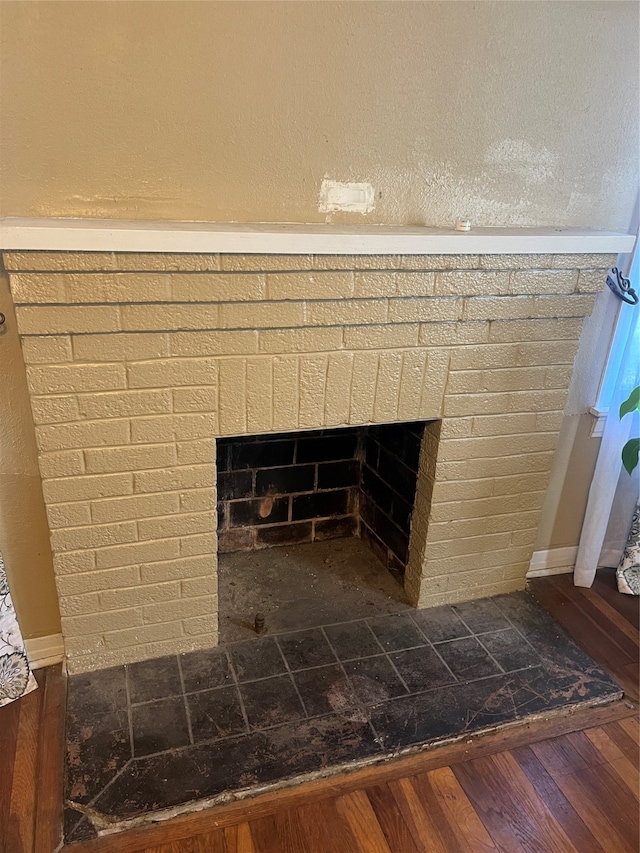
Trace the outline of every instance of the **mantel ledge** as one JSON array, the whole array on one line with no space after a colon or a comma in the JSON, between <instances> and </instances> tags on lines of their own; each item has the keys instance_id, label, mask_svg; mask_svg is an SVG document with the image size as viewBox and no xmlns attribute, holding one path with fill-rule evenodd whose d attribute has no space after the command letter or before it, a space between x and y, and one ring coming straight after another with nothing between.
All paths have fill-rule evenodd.
<instances>
[{"instance_id":1,"label":"mantel ledge","mask_svg":"<svg viewBox=\"0 0 640 853\"><path fill-rule=\"evenodd\" d=\"M414 255L543 254L611 254L631 252L635 235L622 233L570 228L501 228L495 227L475 228L467 232L437 228L397 226L264 223L233 223L53 218L8 218L0 219L0 250L11 251L122 252L143 253L193 253L369 255L390 254Z\"/></svg>"}]
</instances>

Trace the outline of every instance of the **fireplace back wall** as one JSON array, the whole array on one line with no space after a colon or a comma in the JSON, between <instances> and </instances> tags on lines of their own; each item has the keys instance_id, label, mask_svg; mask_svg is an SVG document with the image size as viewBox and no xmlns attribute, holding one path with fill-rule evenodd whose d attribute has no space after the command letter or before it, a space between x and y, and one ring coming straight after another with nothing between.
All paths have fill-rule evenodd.
<instances>
[{"instance_id":1,"label":"fireplace back wall","mask_svg":"<svg viewBox=\"0 0 640 853\"><path fill-rule=\"evenodd\" d=\"M405 585L412 602L425 606L523 588L580 332L613 257L604 255L321 256L8 252L2 256L9 275L28 378L69 668L76 672L217 643L215 438L417 420L440 421L425 431L412 533L422 545L411 550Z\"/></svg>"},{"instance_id":2,"label":"fireplace back wall","mask_svg":"<svg viewBox=\"0 0 640 853\"><path fill-rule=\"evenodd\" d=\"M360 535L368 542L382 564L402 581L406 568L424 422L331 430L322 430L216 440L218 478L218 552L223 553Z\"/></svg>"},{"instance_id":3,"label":"fireplace back wall","mask_svg":"<svg viewBox=\"0 0 640 853\"><path fill-rule=\"evenodd\" d=\"M351 536L358 534L358 489L360 481L361 464L357 454L362 443L359 429L342 429L280 434L260 437L221 439L217 441L218 492L218 541L220 553Z\"/></svg>"}]
</instances>

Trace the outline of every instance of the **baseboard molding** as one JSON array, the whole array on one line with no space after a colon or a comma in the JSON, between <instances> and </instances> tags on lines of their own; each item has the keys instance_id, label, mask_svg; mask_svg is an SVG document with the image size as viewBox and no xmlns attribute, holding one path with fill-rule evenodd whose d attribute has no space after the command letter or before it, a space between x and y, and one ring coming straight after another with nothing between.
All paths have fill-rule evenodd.
<instances>
[{"instance_id":1,"label":"baseboard molding","mask_svg":"<svg viewBox=\"0 0 640 853\"><path fill-rule=\"evenodd\" d=\"M575 564L578 548L576 546L554 549L537 551L533 553L528 571L526 577L530 578L569 573L573 572Z\"/></svg>"},{"instance_id":2,"label":"baseboard molding","mask_svg":"<svg viewBox=\"0 0 640 853\"><path fill-rule=\"evenodd\" d=\"M30 665L32 669L37 669L61 662L64 656L64 644L62 634L56 634L47 636L25 640L25 648Z\"/></svg>"}]
</instances>

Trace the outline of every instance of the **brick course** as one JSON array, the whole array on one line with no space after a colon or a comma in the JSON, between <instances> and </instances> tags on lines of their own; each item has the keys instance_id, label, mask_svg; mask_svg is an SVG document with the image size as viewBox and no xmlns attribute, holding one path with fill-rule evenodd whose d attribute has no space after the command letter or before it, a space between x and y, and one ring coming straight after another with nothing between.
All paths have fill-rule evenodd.
<instances>
[{"instance_id":1,"label":"brick course","mask_svg":"<svg viewBox=\"0 0 640 853\"><path fill-rule=\"evenodd\" d=\"M18 252L2 256L10 277L30 389L70 670L74 672L215 644L217 637L216 590L215 449L212 437L414 420L444 420L427 430L421 461L406 587L413 601L423 606L510 591L523 586L582 323L615 258L606 255L446 256L346 256L204 255Z\"/></svg>"}]
</instances>

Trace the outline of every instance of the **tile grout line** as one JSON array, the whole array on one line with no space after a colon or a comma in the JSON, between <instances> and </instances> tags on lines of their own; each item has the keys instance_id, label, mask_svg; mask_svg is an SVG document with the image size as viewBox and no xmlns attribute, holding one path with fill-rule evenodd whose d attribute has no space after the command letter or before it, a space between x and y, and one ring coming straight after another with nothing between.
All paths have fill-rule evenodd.
<instances>
[{"instance_id":1,"label":"tile grout line","mask_svg":"<svg viewBox=\"0 0 640 853\"><path fill-rule=\"evenodd\" d=\"M127 713L129 733L131 758L135 756L134 749L133 725L132 716L132 706L130 693L129 674L129 669L128 665L124 665L125 679L125 688L127 700Z\"/></svg>"},{"instance_id":2,"label":"tile grout line","mask_svg":"<svg viewBox=\"0 0 640 853\"><path fill-rule=\"evenodd\" d=\"M502 611L497 603L492 599L490 599L503 618L508 622L508 627L491 631L485 631L473 635L491 658L506 674L513 672L521 671L528 668L534 668L542 664L544 660L538 651L513 621ZM514 670L507 670L502 667L485 646L481 638L489 634L496 634L508 630L515 630L518 635L532 650L540 662L532 667L524 667Z\"/></svg>"},{"instance_id":3,"label":"tile grout line","mask_svg":"<svg viewBox=\"0 0 640 853\"><path fill-rule=\"evenodd\" d=\"M486 653L493 662L499 669L503 674L507 674L507 670L503 667L489 650L480 639L476 634L475 637L476 640L480 646Z\"/></svg>"},{"instance_id":4,"label":"tile grout line","mask_svg":"<svg viewBox=\"0 0 640 853\"><path fill-rule=\"evenodd\" d=\"M405 688L407 694L411 693L404 679L400 673L394 662L391 658L389 654L385 652L385 655L392 668L396 674L404 688ZM398 651L405 651L403 650L395 650Z\"/></svg>"},{"instance_id":5,"label":"tile grout line","mask_svg":"<svg viewBox=\"0 0 640 853\"><path fill-rule=\"evenodd\" d=\"M273 637L296 633L320 628L332 627L342 625L349 625L355 623L367 622L371 619L383 618L389 616L397 616L402 614L415 612L413 608L409 605L405 605L403 610L389 613L382 613L375 616L365 616L354 619L328 623L322 623L318 625L312 625L302 628L295 628L287 630L275 631L268 636ZM256 641L259 638L253 637L245 637L247 638L236 640L232 640L224 644L229 646Z\"/></svg>"},{"instance_id":6,"label":"tile grout line","mask_svg":"<svg viewBox=\"0 0 640 853\"><path fill-rule=\"evenodd\" d=\"M382 643L371 627L371 626L367 621L367 626L378 643L389 663L405 689L407 694L411 693L408 686L390 657L387 650L383 647ZM407 649L399 649L389 651L404 651ZM419 648L423 646L414 646L413 648ZM400 614L391 614L395 616Z\"/></svg>"},{"instance_id":7,"label":"tile grout line","mask_svg":"<svg viewBox=\"0 0 640 853\"><path fill-rule=\"evenodd\" d=\"M516 631L516 632L533 651L538 659L543 663L543 658L533 645L522 632L502 610L492 597L491 600L493 604L500 614L508 623L508 628L497 630L509 630L509 627ZM480 637L490 633L498 633L498 631L488 631L475 635L482 646L494 660L493 656L484 645ZM511 672L506 670L503 669L504 672ZM497 660L494 662L498 663Z\"/></svg>"},{"instance_id":8,"label":"tile grout line","mask_svg":"<svg viewBox=\"0 0 640 853\"><path fill-rule=\"evenodd\" d=\"M153 758L159 755L182 752L190 749L194 746L200 746L226 742L235 738L239 739L247 737L251 732L246 732L217 738L209 738L193 745L187 744L180 747L171 747L151 753L135 757L129 761L139 762ZM377 704L383 705L431 693L437 690L445 690L449 688L470 683L479 683L500 677L505 673L495 673L469 682L463 682L456 684L450 684L421 691L415 691L406 695L392 697L382 700ZM277 723L252 730L254 732L268 732L297 721L293 721ZM335 712L330 712L311 716L307 720L314 720L337 716ZM512 673L528 672L539 667L524 667ZM111 786L111 779L104 788ZM366 714L367 706L362 706L363 710ZM512 675L510 671L507 675ZM116 775L120 775L120 770Z\"/></svg>"},{"instance_id":9,"label":"tile grout line","mask_svg":"<svg viewBox=\"0 0 640 853\"><path fill-rule=\"evenodd\" d=\"M289 664L279 643L278 643L277 635L273 637L285 666L286 672L285 674L288 674L290 680L293 685L299 700L306 719L310 719L310 716L303 700Z\"/></svg>"},{"instance_id":10,"label":"tile grout line","mask_svg":"<svg viewBox=\"0 0 640 853\"><path fill-rule=\"evenodd\" d=\"M251 731L251 730L245 705L240 688L240 682L238 678L228 646L223 646L223 647L233 682L236 689L236 695L238 696L240 708L245 725L245 731L244 735L248 735Z\"/></svg>"},{"instance_id":11,"label":"tile grout line","mask_svg":"<svg viewBox=\"0 0 640 853\"><path fill-rule=\"evenodd\" d=\"M375 657L380 657L387 653L384 651L377 651L375 653L359 657L351 657L342 659L345 663L369 659ZM333 662L307 667L303 667L290 671L295 672L306 672L321 668L330 664ZM246 684L264 681L276 676L271 675L258 678L243 679L240 683ZM429 642L427 641L414 646L410 646L405 649L395 650L396 651L409 651L425 647L429 647ZM189 691L188 695L196 694L221 689L224 685L217 688L206 688ZM143 705L156 700L147 700L144 702L135 703L135 705ZM319 631L324 626L318 626ZM274 639L277 635L272 635Z\"/></svg>"},{"instance_id":12,"label":"tile grout line","mask_svg":"<svg viewBox=\"0 0 640 853\"><path fill-rule=\"evenodd\" d=\"M372 635L380 648L382 653L386 655L387 651L382 644L380 640L373 630L371 626L367 620L365 620L367 626Z\"/></svg>"},{"instance_id":13,"label":"tile grout line","mask_svg":"<svg viewBox=\"0 0 640 853\"><path fill-rule=\"evenodd\" d=\"M374 735L374 739L382 751L384 748L383 741L372 722L370 713L368 708L358 695L352 684L351 680L344 667L344 662L341 660L322 625L321 630L325 638L336 658L339 666L353 694L357 706L363 713L368 724Z\"/></svg>"},{"instance_id":14,"label":"tile grout line","mask_svg":"<svg viewBox=\"0 0 640 853\"><path fill-rule=\"evenodd\" d=\"M471 635L486 653L493 662L499 669L502 674L506 674L505 670L498 662L479 639L479 636L490 633L495 633L490 631L483 631L480 635L473 631L463 617L455 611L457 617L467 628L470 632ZM502 614L496 606L501 616ZM467 638L458 638L462 640ZM454 642L453 640L447 642Z\"/></svg>"},{"instance_id":15,"label":"tile grout line","mask_svg":"<svg viewBox=\"0 0 640 853\"><path fill-rule=\"evenodd\" d=\"M418 630L426 640L428 647L430 647L454 680L454 683L460 681L453 672L436 647L434 643L429 639L421 627L411 615L411 617Z\"/></svg>"},{"instance_id":16,"label":"tile grout line","mask_svg":"<svg viewBox=\"0 0 640 853\"><path fill-rule=\"evenodd\" d=\"M194 745L194 740L190 710L185 689L184 679L180 657L180 655L176 655L178 669L182 692L182 697L185 710L187 724L188 734L190 742L190 745Z\"/></svg>"},{"instance_id":17,"label":"tile grout line","mask_svg":"<svg viewBox=\"0 0 640 853\"><path fill-rule=\"evenodd\" d=\"M491 660L499 669L499 674L506 674L506 671L498 662L479 639L479 635L475 633L461 615L455 611L453 611L457 617L470 632L471 635L485 652ZM500 615L503 615L497 606L494 604ZM492 633L489 630L481 633L483 634ZM458 638L462 640L467 638ZM447 641L451 643L455 641Z\"/></svg>"},{"instance_id":18,"label":"tile grout line","mask_svg":"<svg viewBox=\"0 0 640 853\"><path fill-rule=\"evenodd\" d=\"M134 758L130 758L109 780L104 786L90 801L88 805L92 808L95 808L97 802L100 798L116 781L127 769L132 763L139 759Z\"/></svg>"},{"instance_id":19,"label":"tile grout line","mask_svg":"<svg viewBox=\"0 0 640 853\"><path fill-rule=\"evenodd\" d=\"M503 612L499 605L494 601L495 606L497 607L499 611L518 634L534 652L541 661L545 661L544 660L541 654L525 635L523 632L509 616ZM534 596L529 596L534 602L535 602ZM536 601L536 607L540 607L537 602ZM560 623L557 623L560 628Z\"/></svg>"}]
</instances>

